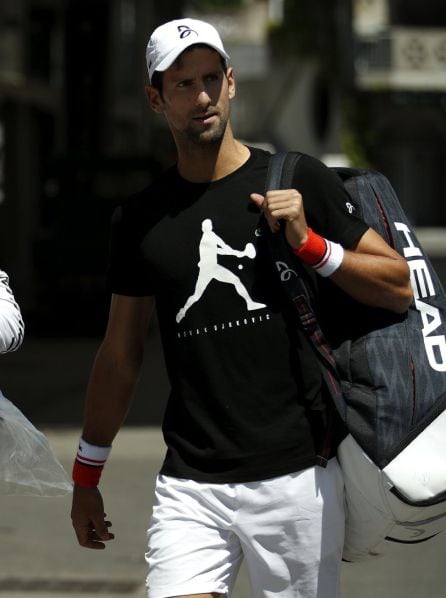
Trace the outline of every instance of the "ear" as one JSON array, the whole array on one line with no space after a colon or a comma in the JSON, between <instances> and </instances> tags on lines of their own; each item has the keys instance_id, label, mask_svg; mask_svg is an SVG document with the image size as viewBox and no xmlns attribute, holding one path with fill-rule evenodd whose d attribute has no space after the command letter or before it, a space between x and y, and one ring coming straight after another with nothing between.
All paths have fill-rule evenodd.
<instances>
[{"instance_id":1,"label":"ear","mask_svg":"<svg viewBox=\"0 0 446 598\"><path fill-rule=\"evenodd\" d=\"M164 112L164 103L162 99L158 90L154 87L150 85L146 85L145 90L148 100L150 106L156 113L160 113Z\"/></svg>"},{"instance_id":2,"label":"ear","mask_svg":"<svg viewBox=\"0 0 446 598\"><path fill-rule=\"evenodd\" d=\"M227 72L226 70L226 75L228 82L228 88L229 98L231 99L235 97L235 91L236 87L235 82L234 71L232 67L228 67Z\"/></svg>"}]
</instances>

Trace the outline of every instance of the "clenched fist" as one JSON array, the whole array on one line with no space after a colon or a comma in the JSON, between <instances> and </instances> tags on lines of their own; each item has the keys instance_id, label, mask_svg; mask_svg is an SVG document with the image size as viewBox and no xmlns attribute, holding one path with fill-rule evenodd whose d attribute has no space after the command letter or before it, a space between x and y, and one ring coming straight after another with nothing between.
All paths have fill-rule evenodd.
<instances>
[{"instance_id":1,"label":"clenched fist","mask_svg":"<svg viewBox=\"0 0 446 598\"><path fill-rule=\"evenodd\" d=\"M280 228L280 221L285 221L285 235L288 242L293 249L297 249L301 245L307 240L307 225L304 211L302 195L295 189L269 190L265 196L253 192L250 197L259 208L263 211L272 232L277 232Z\"/></svg>"}]
</instances>

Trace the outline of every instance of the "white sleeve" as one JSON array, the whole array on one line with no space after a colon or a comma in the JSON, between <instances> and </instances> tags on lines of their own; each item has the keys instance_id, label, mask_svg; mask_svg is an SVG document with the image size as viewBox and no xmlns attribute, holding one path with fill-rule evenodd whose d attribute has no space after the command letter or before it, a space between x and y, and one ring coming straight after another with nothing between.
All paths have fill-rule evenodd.
<instances>
[{"instance_id":1,"label":"white sleeve","mask_svg":"<svg viewBox=\"0 0 446 598\"><path fill-rule=\"evenodd\" d=\"M15 300L12 292L9 286L9 280L8 276L4 271L0 270L0 353L5 353L15 351L22 344L24 333L24 324L19 307Z\"/></svg>"}]
</instances>

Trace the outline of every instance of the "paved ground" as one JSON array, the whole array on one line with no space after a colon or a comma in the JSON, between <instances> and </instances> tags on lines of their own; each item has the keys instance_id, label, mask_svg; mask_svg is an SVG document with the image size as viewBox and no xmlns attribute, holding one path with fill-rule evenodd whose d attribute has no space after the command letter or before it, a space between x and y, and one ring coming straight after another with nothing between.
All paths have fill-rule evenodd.
<instances>
[{"instance_id":1,"label":"paved ground","mask_svg":"<svg viewBox=\"0 0 446 598\"><path fill-rule=\"evenodd\" d=\"M143 598L145 570L144 554L146 525L150 513L153 481L165 451L158 426L167 391L165 376L156 333L151 333L148 342L147 359L134 406L128 421L115 442L111 458L104 473L102 486L108 515L112 520L116 538L104 552L92 552L77 546L69 519L70 498L0 497L0 596L7 598L56 598L63 595L78 598L120 597ZM38 339L28 338L20 352L0 358L0 387L48 437L58 457L66 468L70 469L78 438L83 394L89 367L99 341L95 339ZM371 563L345 564L343 568L342 598L444 598L446 594L446 533L425 544L409 547L389 545L392 553ZM242 569L232 598L249 598L250 594L246 571Z\"/></svg>"}]
</instances>

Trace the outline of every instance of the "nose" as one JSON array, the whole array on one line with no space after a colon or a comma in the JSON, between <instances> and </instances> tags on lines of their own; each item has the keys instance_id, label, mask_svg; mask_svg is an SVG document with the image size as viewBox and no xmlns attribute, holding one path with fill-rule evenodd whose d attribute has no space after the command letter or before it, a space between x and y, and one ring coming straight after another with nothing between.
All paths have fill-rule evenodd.
<instances>
[{"instance_id":1,"label":"nose","mask_svg":"<svg viewBox=\"0 0 446 598\"><path fill-rule=\"evenodd\" d=\"M198 91L196 99L196 104L198 107L209 106L211 102L211 99L209 94L205 86L204 86L199 90Z\"/></svg>"}]
</instances>

